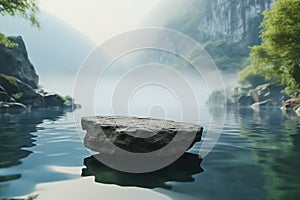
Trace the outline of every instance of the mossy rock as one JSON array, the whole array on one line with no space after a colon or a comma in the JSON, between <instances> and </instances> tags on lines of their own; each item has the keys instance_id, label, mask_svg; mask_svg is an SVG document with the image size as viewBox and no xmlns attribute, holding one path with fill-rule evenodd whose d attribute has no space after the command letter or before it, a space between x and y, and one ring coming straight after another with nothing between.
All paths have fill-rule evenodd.
<instances>
[{"instance_id":1,"label":"mossy rock","mask_svg":"<svg viewBox=\"0 0 300 200\"><path fill-rule=\"evenodd\" d=\"M16 78L12 76L8 76L3 74L0 74L0 85L5 89L7 93L12 94L19 93L19 89L18 87L17 80Z\"/></svg>"},{"instance_id":2,"label":"mossy rock","mask_svg":"<svg viewBox=\"0 0 300 200\"><path fill-rule=\"evenodd\" d=\"M8 82L9 80L9 83L15 86L17 86L17 79L15 77L6 75L4 74L0 74L0 78L1 77L7 80Z\"/></svg>"},{"instance_id":3,"label":"mossy rock","mask_svg":"<svg viewBox=\"0 0 300 200\"><path fill-rule=\"evenodd\" d=\"M6 102L7 101L10 99L9 95L5 92L0 91L0 101Z\"/></svg>"},{"instance_id":4,"label":"mossy rock","mask_svg":"<svg viewBox=\"0 0 300 200\"><path fill-rule=\"evenodd\" d=\"M0 84L0 92L6 92L6 91Z\"/></svg>"},{"instance_id":5,"label":"mossy rock","mask_svg":"<svg viewBox=\"0 0 300 200\"><path fill-rule=\"evenodd\" d=\"M59 95L57 94L47 94L49 95L45 95L44 98L45 101L47 106L50 107L63 107L64 105L65 100Z\"/></svg>"}]
</instances>

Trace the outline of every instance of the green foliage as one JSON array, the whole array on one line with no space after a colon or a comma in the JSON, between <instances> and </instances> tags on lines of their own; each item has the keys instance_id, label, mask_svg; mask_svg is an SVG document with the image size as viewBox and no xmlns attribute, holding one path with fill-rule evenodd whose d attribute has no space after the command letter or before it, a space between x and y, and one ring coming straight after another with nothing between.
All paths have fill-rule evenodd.
<instances>
[{"instance_id":1,"label":"green foliage","mask_svg":"<svg viewBox=\"0 0 300 200\"><path fill-rule=\"evenodd\" d=\"M287 86L285 91L287 95L300 89L300 11L300 0L280 0L275 2L270 10L264 13L264 19L261 25L262 30L261 33L262 44L259 46L254 46L251 50L250 58L252 70L259 74L263 75L267 80L274 78L280 83Z\"/></svg>"},{"instance_id":2,"label":"green foliage","mask_svg":"<svg viewBox=\"0 0 300 200\"><path fill-rule=\"evenodd\" d=\"M5 36L4 34L0 33L0 44L4 45L4 46L12 48L11 47L17 46L17 44L11 41L10 38Z\"/></svg>"},{"instance_id":3,"label":"green foliage","mask_svg":"<svg viewBox=\"0 0 300 200\"><path fill-rule=\"evenodd\" d=\"M263 76L257 73L258 72L254 70L253 67L249 66L248 65L245 69L238 73L239 81L241 84L245 85L249 84L254 88L260 85L264 84L268 82Z\"/></svg>"},{"instance_id":4,"label":"green foliage","mask_svg":"<svg viewBox=\"0 0 300 200\"><path fill-rule=\"evenodd\" d=\"M39 23L36 17L36 13L38 12L37 0L0 0L0 13L3 17L3 15L18 16L22 17L25 19L30 21L33 26L39 27ZM10 41L4 34L0 33L0 44L1 44L7 47L11 47L16 46L16 44Z\"/></svg>"},{"instance_id":5,"label":"green foliage","mask_svg":"<svg viewBox=\"0 0 300 200\"><path fill-rule=\"evenodd\" d=\"M57 94L57 95L61 100L65 102L72 101L73 101L73 98L71 96L67 95L65 96Z\"/></svg>"},{"instance_id":6,"label":"green foliage","mask_svg":"<svg viewBox=\"0 0 300 200\"><path fill-rule=\"evenodd\" d=\"M16 100L20 99L22 97L23 93L15 93L17 94L13 94L12 97Z\"/></svg>"},{"instance_id":7,"label":"green foliage","mask_svg":"<svg viewBox=\"0 0 300 200\"><path fill-rule=\"evenodd\" d=\"M73 101L72 97L68 95L64 96L61 96L61 97L65 102L68 101Z\"/></svg>"},{"instance_id":8,"label":"green foliage","mask_svg":"<svg viewBox=\"0 0 300 200\"><path fill-rule=\"evenodd\" d=\"M36 17L36 14L38 10L37 3L37 1L35 0L0 0L0 13L1 15L20 16L28 20L35 26L39 26L39 23Z\"/></svg>"},{"instance_id":9,"label":"green foliage","mask_svg":"<svg viewBox=\"0 0 300 200\"><path fill-rule=\"evenodd\" d=\"M0 74L0 78L1 77L5 79L11 84L15 86L17 86L17 81L15 77L6 75L4 74Z\"/></svg>"},{"instance_id":10,"label":"green foliage","mask_svg":"<svg viewBox=\"0 0 300 200\"><path fill-rule=\"evenodd\" d=\"M228 70L233 71L237 71L243 68L249 54L249 49L245 48L244 47L244 46L237 42L222 39L220 40L219 40L208 42L204 45L204 47L220 70L224 71Z\"/></svg>"}]
</instances>

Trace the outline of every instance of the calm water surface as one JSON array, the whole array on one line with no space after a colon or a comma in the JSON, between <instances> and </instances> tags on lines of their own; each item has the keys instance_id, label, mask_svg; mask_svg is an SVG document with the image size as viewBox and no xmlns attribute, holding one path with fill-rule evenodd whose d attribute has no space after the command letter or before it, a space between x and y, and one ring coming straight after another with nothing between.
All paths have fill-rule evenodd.
<instances>
[{"instance_id":1,"label":"calm water surface","mask_svg":"<svg viewBox=\"0 0 300 200\"><path fill-rule=\"evenodd\" d=\"M37 185L47 183L58 183L62 181L66 186L74 180L81 181L88 177L92 178L93 187L100 190L113 188L114 193L123 192L124 188L133 193L138 189L147 196L147 190L160 194L170 199L259 199L300 199L300 119L288 117L278 109L266 109L256 112L246 109L227 109L225 123L218 142L210 153L202 159L197 155L202 142L197 143L190 152L185 154L172 165L159 171L146 174L129 174L116 171L107 167L96 160L91 155L84 147L77 133L72 113L57 110L47 111L36 111L27 113L11 114L0 114L0 198L14 197L27 195L37 192ZM209 126L209 121L212 117L217 126L223 127L222 120L224 116L224 109L214 109L208 110L203 108L203 116L199 123L205 128ZM72 173L55 168L80 169ZM107 193L105 199L114 199L113 194ZM205 140L209 143L211 138L207 133ZM82 184L81 188L83 193L86 185ZM126 199L126 195L119 199ZM70 184L69 190L73 190ZM63 193L60 199L64 199ZM95 198L100 194L95 194Z\"/></svg>"}]
</instances>

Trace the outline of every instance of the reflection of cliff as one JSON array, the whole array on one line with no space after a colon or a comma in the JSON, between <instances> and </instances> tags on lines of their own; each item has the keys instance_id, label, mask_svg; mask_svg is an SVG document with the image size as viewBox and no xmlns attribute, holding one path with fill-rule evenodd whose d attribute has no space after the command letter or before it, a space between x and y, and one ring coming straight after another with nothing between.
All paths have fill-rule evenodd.
<instances>
[{"instance_id":1,"label":"reflection of cliff","mask_svg":"<svg viewBox=\"0 0 300 200\"><path fill-rule=\"evenodd\" d=\"M134 174L122 172L113 169L99 162L96 158L92 156L84 159L84 163L86 167L82 171L82 176L95 176L95 181L101 183L112 184L116 184L122 186L136 186L146 188L154 188L159 187L168 189L172 186L167 185L167 181L188 182L193 182L194 180L192 176L199 173L203 172L203 170L200 166L202 159L197 155L189 153L185 153L176 161L170 165L164 168L157 171L147 173L139 174Z\"/></svg>"},{"instance_id":2,"label":"reflection of cliff","mask_svg":"<svg viewBox=\"0 0 300 200\"><path fill-rule=\"evenodd\" d=\"M240 109L237 114L239 114L239 121L237 122L240 126L241 131L240 132L241 136L245 137L250 143L253 154L256 161L264 170L265 184L265 190L267 194L267 199L299 199L300 195L300 184L299 171L300 165L299 161L300 151L300 128L298 124L285 118L284 114L278 109L266 109L259 112L254 112L249 109ZM252 111L252 116L248 113Z\"/></svg>"},{"instance_id":3,"label":"reflection of cliff","mask_svg":"<svg viewBox=\"0 0 300 200\"><path fill-rule=\"evenodd\" d=\"M64 110L38 110L29 112L9 114L7 113L0 113L0 169L9 167L21 164L21 159L26 157L33 152L24 149L22 148L30 147L34 146L34 136L31 134L37 131L37 125L42 123L44 119L45 120L56 120L64 114ZM20 178L21 174L15 174L9 175L0 176L0 182Z\"/></svg>"}]
</instances>

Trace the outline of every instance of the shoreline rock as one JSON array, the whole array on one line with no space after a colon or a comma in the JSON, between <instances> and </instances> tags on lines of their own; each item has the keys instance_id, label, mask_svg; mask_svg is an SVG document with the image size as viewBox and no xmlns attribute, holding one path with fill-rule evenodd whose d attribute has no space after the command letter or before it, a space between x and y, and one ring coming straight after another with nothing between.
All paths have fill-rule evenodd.
<instances>
[{"instance_id":1,"label":"shoreline rock","mask_svg":"<svg viewBox=\"0 0 300 200\"><path fill-rule=\"evenodd\" d=\"M201 138L203 129L201 126L190 123L178 122L173 121L156 119L131 117L113 116L93 116L91 117L83 117L81 121L82 125L82 129L87 131L84 140L85 146L91 150L104 154L113 155L116 150L116 146L126 151L136 153L146 153L160 150L163 147L167 145L171 142L176 144L166 153L170 155L179 152L184 152L191 148L195 143L201 141ZM178 133L182 134L185 136L174 139ZM187 147L184 145L190 145ZM188 143L191 139L191 142L187 144Z\"/></svg>"},{"instance_id":2,"label":"shoreline rock","mask_svg":"<svg viewBox=\"0 0 300 200\"><path fill-rule=\"evenodd\" d=\"M300 117L300 91L295 94L289 99L284 102L281 108L283 111L287 113L291 111L295 113L296 115Z\"/></svg>"},{"instance_id":3,"label":"shoreline rock","mask_svg":"<svg viewBox=\"0 0 300 200\"><path fill-rule=\"evenodd\" d=\"M38 76L35 70L28 57L27 51L22 37L18 36L19 37L8 37L11 41L17 44L17 46L11 48L0 45L0 111L19 110L28 110L33 109L48 108L75 109L80 108L80 104L75 104L73 99L71 97L65 98L55 93L50 93L38 88Z\"/></svg>"},{"instance_id":4,"label":"shoreline rock","mask_svg":"<svg viewBox=\"0 0 300 200\"><path fill-rule=\"evenodd\" d=\"M288 99L287 95L281 92L284 88L283 86L279 86L269 83L267 84L259 85L254 89L247 92L248 94L240 96L237 101L239 106L250 106L253 108L265 107L270 106L278 106L282 105L283 102ZM247 101L243 100L247 98Z\"/></svg>"},{"instance_id":5,"label":"shoreline rock","mask_svg":"<svg viewBox=\"0 0 300 200\"><path fill-rule=\"evenodd\" d=\"M284 86L277 85L273 83L269 83L261 85L254 88L252 87L236 87L231 90L227 90L225 96L224 91L214 91L209 99L215 98L210 101L213 105L218 105L214 102L221 102L221 105L233 106L242 107L247 107L251 108L255 110L259 110L259 108L266 107L281 107L283 103L291 97L281 92L284 90Z\"/></svg>"},{"instance_id":6,"label":"shoreline rock","mask_svg":"<svg viewBox=\"0 0 300 200\"><path fill-rule=\"evenodd\" d=\"M0 110L5 111L11 108L15 110L18 109L25 109L48 108L71 108L73 109L80 108L80 104L75 104L73 99L71 97L65 98L55 93L50 93L45 91L41 89L34 89L30 86L18 79L14 77L5 75L0 73Z\"/></svg>"},{"instance_id":7,"label":"shoreline rock","mask_svg":"<svg viewBox=\"0 0 300 200\"><path fill-rule=\"evenodd\" d=\"M27 108L26 106L20 103L14 102L0 102L0 108L1 112L3 110L26 110Z\"/></svg>"}]
</instances>

